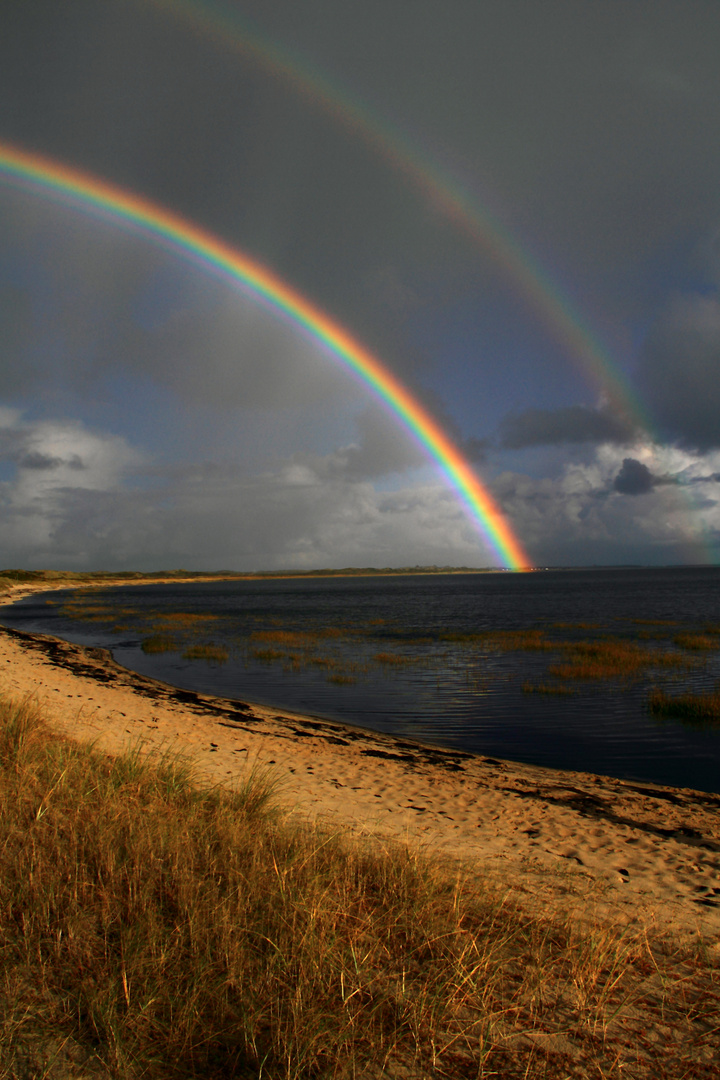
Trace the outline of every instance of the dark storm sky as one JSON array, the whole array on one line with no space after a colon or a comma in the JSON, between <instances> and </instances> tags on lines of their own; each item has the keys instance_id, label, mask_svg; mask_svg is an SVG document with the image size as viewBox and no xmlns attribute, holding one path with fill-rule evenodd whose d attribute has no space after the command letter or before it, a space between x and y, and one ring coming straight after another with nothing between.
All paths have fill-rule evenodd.
<instances>
[{"instance_id":1,"label":"dark storm sky","mask_svg":"<svg viewBox=\"0 0 720 1080\"><path fill-rule=\"evenodd\" d=\"M366 0L238 0L221 4L25 0L0 7L0 139L93 173L177 211L265 263L374 350L434 412L468 453L536 563L709 561L717 545L720 456L720 138L720 8L714 3ZM295 329L147 240L0 181L0 430L3 564L245 567L438 563L486 564L498 561L422 453L371 395ZM610 367L629 379L628 414L594 381L551 317L542 319L523 285L385 149L410 150L433 176L463 192L472 208L491 211L575 316L588 324ZM364 108L375 138L349 119L346 104ZM274 49L300 74L292 81L267 60ZM317 95L319 85L331 88L332 110Z\"/></svg>"}]
</instances>

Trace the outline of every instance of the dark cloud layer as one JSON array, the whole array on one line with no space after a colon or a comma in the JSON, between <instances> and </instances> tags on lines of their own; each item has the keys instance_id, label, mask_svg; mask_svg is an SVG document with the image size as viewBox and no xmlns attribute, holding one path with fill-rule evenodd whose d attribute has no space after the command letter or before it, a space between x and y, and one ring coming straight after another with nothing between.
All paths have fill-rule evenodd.
<instances>
[{"instance_id":1,"label":"dark cloud layer","mask_svg":"<svg viewBox=\"0 0 720 1080\"><path fill-rule=\"evenodd\" d=\"M542 445L556 445L566 443L628 443L634 434L628 423L607 409L575 405L554 409L530 409L505 417L500 426L500 442L503 447L513 449Z\"/></svg>"},{"instance_id":2,"label":"dark cloud layer","mask_svg":"<svg viewBox=\"0 0 720 1080\"><path fill-rule=\"evenodd\" d=\"M661 249L678 232L699 227L718 211L719 143L705 134L720 125L720 78L714 45L720 35L720 8L699 0L578 5L567 0L510 0L502 4L431 0L412 5L375 0L359 5L349 0L239 0L226 6L298 58L301 69L326 71L347 97L375 104L379 125L394 117L400 133L419 130L418 146L467 177L482 177L491 205L502 201L508 223L566 262L566 272L594 289L618 260ZM247 54L225 47L148 2L28 0L0 11L0 135L68 160L172 206L254 253L350 325L401 370L413 371L414 358L392 305L378 304L375 286L391 268L414 303L427 302L428 295L466 293L482 306L484 274L503 279L503 271L427 191L412 182L340 114L329 112ZM629 303L638 294L627 288L607 298L613 305Z\"/></svg>"},{"instance_id":3,"label":"dark cloud layer","mask_svg":"<svg viewBox=\"0 0 720 1080\"><path fill-rule=\"evenodd\" d=\"M658 321L647 340L639 368L638 379L644 395L664 435L694 449L704 450L720 447L720 300L714 296L689 296L674 300L669 309Z\"/></svg>"}]
</instances>

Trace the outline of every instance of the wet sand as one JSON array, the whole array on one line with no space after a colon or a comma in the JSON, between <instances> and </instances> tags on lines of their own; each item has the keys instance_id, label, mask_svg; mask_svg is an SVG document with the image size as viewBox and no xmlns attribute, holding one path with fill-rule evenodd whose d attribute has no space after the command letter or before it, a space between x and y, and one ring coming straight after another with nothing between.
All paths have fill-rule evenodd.
<instances>
[{"instance_id":1,"label":"wet sand","mask_svg":"<svg viewBox=\"0 0 720 1080\"><path fill-rule=\"evenodd\" d=\"M23 633L0 625L0 693L15 700L33 698L56 731L76 740L91 740L111 754L136 744L182 752L192 759L199 776L214 783L236 783L254 766L269 767L279 783L279 802L291 813L333 829L349 829L359 836L418 844L430 852L462 861L472 872L487 877L514 902L530 911L643 925L720 940L720 795L530 766L422 744L316 718L178 689L116 665L108 651L78 646L50 636ZM38 589L33 585L19 587L2 598L9 603Z\"/></svg>"}]
</instances>

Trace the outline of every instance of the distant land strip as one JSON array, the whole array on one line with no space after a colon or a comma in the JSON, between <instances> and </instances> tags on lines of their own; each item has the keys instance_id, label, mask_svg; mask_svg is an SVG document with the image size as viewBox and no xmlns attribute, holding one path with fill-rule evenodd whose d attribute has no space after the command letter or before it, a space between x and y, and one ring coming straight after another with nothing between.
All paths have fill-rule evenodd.
<instances>
[{"instance_id":1,"label":"distant land strip","mask_svg":"<svg viewBox=\"0 0 720 1080\"><path fill-rule=\"evenodd\" d=\"M40 584L57 582L59 586L79 582L85 584L94 583L182 581L193 580L245 580L275 578L420 575L441 574L471 574L504 572L504 568L488 567L418 566L408 567L368 567L324 568L308 570L222 571L193 571L182 569L150 571L92 571L0 569L0 593L18 584Z\"/></svg>"}]
</instances>

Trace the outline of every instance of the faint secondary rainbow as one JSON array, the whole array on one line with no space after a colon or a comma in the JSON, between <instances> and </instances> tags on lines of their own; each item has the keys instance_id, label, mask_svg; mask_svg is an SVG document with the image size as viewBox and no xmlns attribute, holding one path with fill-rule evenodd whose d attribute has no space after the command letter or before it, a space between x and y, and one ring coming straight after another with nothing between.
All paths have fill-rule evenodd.
<instances>
[{"instance_id":1,"label":"faint secondary rainbow","mask_svg":"<svg viewBox=\"0 0 720 1080\"><path fill-rule=\"evenodd\" d=\"M503 564L519 571L531 566L523 547L493 499L460 452L440 426L391 371L338 324L265 267L194 224L148 200L58 162L0 142L0 177L66 200L85 211L105 214L154 238L207 269L249 290L325 346L382 399L433 457L458 494Z\"/></svg>"},{"instance_id":2,"label":"faint secondary rainbow","mask_svg":"<svg viewBox=\"0 0 720 1080\"><path fill-rule=\"evenodd\" d=\"M249 56L335 118L344 127L355 132L428 197L465 235L473 240L501 268L573 360L629 426L653 430L646 412L623 372L595 332L540 263L490 209L433 160L426 151L409 140L402 131L393 126L335 84L307 60L295 56L252 27L246 18L207 0L141 0L184 21L223 46L237 50Z\"/></svg>"}]
</instances>

